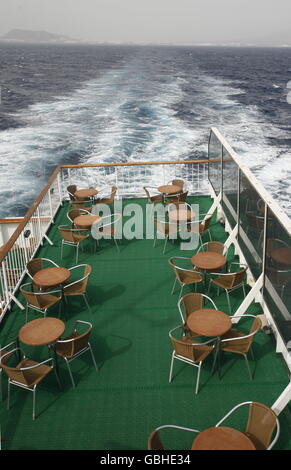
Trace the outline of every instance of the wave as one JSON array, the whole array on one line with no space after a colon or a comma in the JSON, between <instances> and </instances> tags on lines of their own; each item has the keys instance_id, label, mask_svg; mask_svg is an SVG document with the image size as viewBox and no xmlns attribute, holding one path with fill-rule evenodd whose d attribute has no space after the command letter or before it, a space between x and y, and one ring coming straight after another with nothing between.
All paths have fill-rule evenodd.
<instances>
[{"instance_id":1,"label":"wave","mask_svg":"<svg viewBox=\"0 0 291 470\"><path fill-rule=\"evenodd\" d=\"M161 66L157 73L154 61L147 65L141 53L117 69L109 70L100 77L86 82L69 96L61 96L50 101L36 103L18 113L12 114L8 118L26 123L21 127L1 131L0 188L6 188L9 180L9 190L1 189L0 196L2 217L16 215L31 203L56 165L63 163L87 163L166 160L175 160L206 157L209 130L213 125L219 129L272 193L276 193L280 184L280 178L270 180L267 169L271 169L279 154L283 163L287 157L278 147L269 145L268 138L283 138L285 132L267 121L257 106L240 104L236 97L245 93L244 89L232 86L234 81L215 78L201 71L198 65L193 65L189 73L176 70L172 64L165 69ZM160 175L156 169L153 173L153 181L158 182ZM287 186L284 190L289 195Z\"/></svg>"}]
</instances>

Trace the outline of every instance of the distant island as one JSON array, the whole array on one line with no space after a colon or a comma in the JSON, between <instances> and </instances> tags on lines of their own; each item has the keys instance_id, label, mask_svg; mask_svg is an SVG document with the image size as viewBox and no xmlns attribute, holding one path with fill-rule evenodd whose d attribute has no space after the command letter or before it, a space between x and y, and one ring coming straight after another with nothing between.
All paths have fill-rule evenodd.
<instances>
[{"instance_id":1,"label":"distant island","mask_svg":"<svg viewBox=\"0 0 291 470\"><path fill-rule=\"evenodd\" d=\"M37 43L55 43L76 42L66 36L62 35L58 35L45 31L39 30L41 31L36 31L17 29L12 29L7 33L1 36L0 37L1 41L10 42L14 42Z\"/></svg>"}]
</instances>

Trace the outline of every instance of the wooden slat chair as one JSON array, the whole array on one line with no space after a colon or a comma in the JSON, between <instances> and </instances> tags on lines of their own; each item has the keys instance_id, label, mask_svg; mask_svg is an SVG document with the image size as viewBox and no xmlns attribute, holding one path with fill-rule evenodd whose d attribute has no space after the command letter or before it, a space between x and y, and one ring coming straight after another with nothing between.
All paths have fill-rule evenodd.
<instances>
[{"instance_id":1,"label":"wooden slat chair","mask_svg":"<svg viewBox=\"0 0 291 470\"><path fill-rule=\"evenodd\" d=\"M224 422L239 409L243 407L248 407L248 416L246 425L243 431L252 442L256 450L271 450L278 440L280 433L280 423L274 411L263 403L247 401L234 406L214 427L224 426ZM162 425L153 430L150 434L148 440L148 450L166 450L161 439L161 431L170 429L174 430L190 432L191 433L198 434L202 431L195 429L174 425ZM171 450L173 450L173 446L171 446Z\"/></svg>"},{"instance_id":2,"label":"wooden slat chair","mask_svg":"<svg viewBox=\"0 0 291 470\"><path fill-rule=\"evenodd\" d=\"M160 431L162 431L166 429L178 430L179 431L184 431L196 434L200 432L201 431L197 430L180 426L174 425L162 425L153 430L150 434L148 438L148 450L156 451L157 450L165 450L165 448L160 436Z\"/></svg>"},{"instance_id":3,"label":"wooden slat chair","mask_svg":"<svg viewBox=\"0 0 291 470\"><path fill-rule=\"evenodd\" d=\"M201 367L203 362L211 353L214 349L214 343L216 343L216 338L209 340L205 342L196 342L188 335L184 335L184 325L179 326L174 328L169 332L169 336L173 346L173 349L171 362L169 378L169 382L173 381L172 380L173 366L174 360L178 360L198 368L195 391L195 395L198 393L200 377ZM178 330L181 334L177 334ZM174 336L177 335L178 338Z\"/></svg>"},{"instance_id":4,"label":"wooden slat chair","mask_svg":"<svg viewBox=\"0 0 291 470\"><path fill-rule=\"evenodd\" d=\"M224 243L217 241L210 241L202 244L199 248L197 252L215 252L224 255L226 255L227 250L225 250L225 246Z\"/></svg>"},{"instance_id":5,"label":"wooden slat chair","mask_svg":"<svg viewBox=\"0 0 291 470\"><path fill-rule=\"evenodd\" d=\"M178 223L173 223L154 217L154 221L156 229L154 239L153 247L157 246L156 245L157 237L158 234L162 235L165 240L163 250L164 255L167 243L167 242L169 238L176 238L178 233L179 233L180 229L177 224Z\"/></svg>"},{"instance_id":6,"label":"wooden slat chair","mask_svg":"<svg viewBox=\"0 0 291 470\"><path fill-rule=\"evenodd\" d=\"M61 260L63 257L63 249L64 245L72 246L76 248L76 263L78 263L79 246L84 240L88 239L89 235L87 230L75 229L71 228L66 225L62 225L58 227L58 229L62 237L61 246Z\"/></svg>"},{"instance_id":7,"label":"wooden slat chair","mask_svg":"<svg viewBox=\"0 0 291 470\"><path fill-rule=\"evenodd\" d=\"M103 217L102 218L99 224L93 224L91 232L92 236L96 239L98 246L100 238L109 239L113 239L118 253L120 250L117 241L116 236L119 224L121 220L122 214L118 213L114 213Z\"/></svg>"},{"instance_id":8,"label":"wooden slat chair","mask_svg":"<svg viewBox=\"0 0 291 470\"><path fill-rule=\"evenodd\" d=\"M216 285L218 289L219 294L219 288L224 289L226 293L228 304L230 314L231 312L231 305L229 296L229 292L242 287L244 295L244 297L246 296L245 285L247 266L243 267L243 265L239 263L231 263L229 269L229 273L217 273L213 272L209 274L219 276L214 279L210 279L208 290L209 293L212 284ZM239 271L235 272L230 272L233 265L239 265L240 267Z\"/></svg>"},{"instance_id":9,"label":"wooden slat chair","mask_svg":"<svg viewBox=\"0 0 291 470\"><path fill-rule=\"evenodd\" d=\"M93 327L91 323L85 321L77 320L71 334L65 338L57 341L52 347L57 355L63 358L67 365L69 373L73 388L75 388L75 383L70 366L70 362L79 357L88 351L90 352L94 366L98 373L98 368L96 362L91 346L89 342L89 337L92 331ZM78 328L85 325L86 327L85 332L78 332Z\"/></svg>"},{"instance_id":10,"label":"wooden slat chair","mask_svg":"<svg viewBox=\"0 0 291 470\"><path fill-rule=\"evenodd\" d=\"M80 270L81 267L82 273L79 279L72 282L65 283L63 286L63 293L65 300L71 296L82 296L88 309L91 314L92 312L88 300L86 292L90 275L92 271L92 267L87 264L82 264L68 269L72 272L76 269Z\"/></svg>"},{"instance_id":11,"label":"wooden slat chair","mask_svg":"<svg viewBox=\"0 0 291 470\"><path fill-rule=\"evenodd\" d=\"M62 294L60 289L55 289L51 291L36 291L32 283L26 283L20 286L20 290L21 294L25 297L26 301L26 323L28 319L28 313L29 309L42 313L44 317L46 317L47 311L50 308L59 303L59 317L61 312L61 304Z\"/></svg>"},{"instance_id":12,"label":"wooden slat chair","mask_svg":"<svg viewBox=\"0 0 291 470\"><path fill-rule=\"evenodd\" d=\"M59 267L59 265L53 261L49 259L45 258L34 258L27 262L26 267L26 272L28 276L32 279L33 279L34 275L41 270L47 267Z\"/></svg>"},{"instance_id":13,"label":"wooden slat chair","mask_svg":"<svg viewBox=\"0 0 291 470\"><path fill-rule=\"evenodd\" d=\"M253 358L254 358L252 346L255 336L260 330L262 326L262 322L260 318L253 315L246 314L244 315L231 317L235 319L242 318L254 318L249 333L245 333L233 328L221 337L220 346L220 351L225 352L236 354L244 356L246 363L247 369L251 379L253 379L248 360L248 353L251 352Z\"/></svg>"},{"instance_id":14,"label":"wooden slat chair","mask_svg":"<svg viewBox=\"0 0 291 470\"><path fill-rule=\"evenodd\" d=\"M95 198L94 203L95 204L104 204L108 205L113 204L117 193L118 188L116 186L112 186L111 189L111 194L107 196L108 190L106 190L106 193L103 197L102 194L102 190L99 191L98 195L99 196ZM101 194L101 198L100 196Z\"/></svg>"},{"instance_id":15,"label":"wooden slat chair","mask_svg":"<svg viewBox=\"0 0 291 470\"><path fill-rule=\"evenodd\" d=\"M13 385L27 390L33 392L33 404L32 417L34 421L36 415L35 410L35 397L37 385L44 379L46 378L48 374L54 370L60 388L62 388L54 365L54 359L50 358L41 362L37 362L26 357L20 348L15 348L15 349L6 353L0 359L0 366L7 375L8 377L8 392L7 409L10 409L10 386ZM9 366L8 363L12 358L17 358L17 362L14 367ZM20 356L20 361L18 362L19 354Z\"/></svg>"},{"instance_id":16,"label":"wooden slat chair","mask_svg":"<svg viewBox=\"0 0 291 470\"><path fill-rule=\"evenodd\" d=\"M205 302L210 302L212 309L212 307L217 310L217 307L212 299L208 296L204 294L200 293L189 293L180 298L178 302L178 308L182 321L186 323L188 316L193 312L200 309L204 308Z\"/></svg>"},{"instance_id":17,"label":"wooden slat chair","mask_svg":"<svg viewBox=\"0 0 291 470\"><path fill-rule=\"evenodd\" d=\"M180 291L179 298L181 297L184 286L194 284L197 290L197 284L203 281L202 273L195 271L193 269L187 269L180 267L177 263L178 260L187 260L192 267L191 258L183 257L171 257L168 261L173 270L175 274L175 278L171 294L173 295L177 280L181 286Z\"/></svg>"},{"instance_id":18,"label":"wooden slat chair","mask_svg":"<svg viewBox=\"0 0 291 470\"><path fill-rule=\"evenodd\" d=\"M69 185L68 187L67 185L67 190L69 195L70 201L72 201L76 200L75 192L77 191L77 186L75 185Z\"/></svg>"},{"instance_id":19,"label":"wooden slat chair","mask_svg":"<svg viewBox=\"0 0 291 470\"><path fill-rule=\"evenodd\" d=\"M174 204L176 205L182 203L186 203L188 194L188 191L184 192L180 192L175 194L169 194L165 196L164 201L167 204Z\"/></svg>"},{"instance_id":20,"label":"wooden slat chair","mask_svg":"<svg viewBox=\"0 0 291 470\"><path fill-rule=\"evenodd\" d=\"M73 208L75 209L71 209L67 214L67 217L71 223L73 228L74 225L74 220L79 216L90 214L90 211L86 210L88 209L77 208Z\"/></svg>"},{"instance_id":21,"label":"wooden slat chair","mask_svg":"<svg viewBox=\"0 0 291 470\"><path fill-rule=\"evenodd\" d=\"M280 425L277 416L273 410L263 403L248 401L249 402L244 402L237 405L228 412L216 425L216 427L223 425L227 418L228 418L240 408L246 406L248 407L248 420L244 432L252 442L257 450L270 450L273 448L279 437L280 431Z\"/></svg>"},{"instance_id":22,"label":"wooden slat chair","mask_svg":"<svg viewBox=\"0 0 291 470\"><path fill-rule=\"evenodd\" d=\"M3 355L4 356L5 353L10 351L12 354L13 350L17 347L17 340L14 341L2 347L0 347L0 359ZM2 381L2 376L3 370L1 366L0 367L0 398L1 402L3 400ZM10 355L5 355L5 358L3 358L3 361L4 365L7 361L8 362Z\"/></svg>"}]
</instances>

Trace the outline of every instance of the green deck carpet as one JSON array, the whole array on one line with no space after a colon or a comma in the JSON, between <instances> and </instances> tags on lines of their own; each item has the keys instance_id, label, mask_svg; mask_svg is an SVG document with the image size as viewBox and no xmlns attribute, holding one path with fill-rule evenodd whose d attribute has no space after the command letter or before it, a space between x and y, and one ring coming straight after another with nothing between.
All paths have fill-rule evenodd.
<instances>
[{"instance_id":1,"label":"green deck carpet","mask_svg":"<svg viewBox=\"0 0 291 470\"><path fill-rule=\"evenodd\" d=\"M96 374L89 353L71 363L77 388L72 388L65 362L58 360L63 388L60 392L53 373L38 387L36 398L36 421L32 421L32 393L12 387L10 411L6 410L7 380L3 375L3 398L0 417L4 449L60 449L67 450L80 449L125 450L146 449L148 435L155 427L165 424L176 424L201 430L213 425L235 405L248 400L259 401L271 406L287 385L289 380L281 355L276 355L274 338L260 331L256 337L254 346L255 362L250 359L250 365L254 373L254 380L250 380L243 358L225 354L222 359L221 381L216 373L211 376L212 356L203 364L198 395L194 394L197 369L175 361L173 382L169 384L168 379L172 347L168 335L169 330L181 323L177 307L178 289L170 296L174 275L166 259L174 255L191 256L191 252L179 250L179 243L168 242L164 256L162 239L153 249L153 240L122 240L119 254L112 240L101 240L100 246L94 255L91 240L84 245L84 251L80 251L79 263L89 263L93 269L87 292L93 314L88 311L82 298L69 299L66 309L66 333L70 331L76 319L88 320L94 324L91 343L99 369ZM67 222L66 214L69 207L65 204L58 214L49 234L55 245L51 246L46 242L37 255L48 258L67 268L75 264L75 248L64 247L64 259L60 259L60 236L56 226ZM25 313L15 305L1 326L1 345L17 337L19 329L25 322ZM281 433L276 449L291 449L290 412L288 406L280 416ZM172 431L163 436L167 449L189 449L193 436ZM47 347L31 348L21 345L30 357L43 360L48 357ZM225 241L227 237L222 225L214 221L211 226L213 240ZM228 313L226 297L222 293L217 297L216 288L210 293L218 308ZM244 294L239 290L231 294L233 312L239 306ZM206 212L213 202L208 198L194 199L199 202L201 212ZM241 413L228 424L244 427L246 416ZM249 313L261 313L260 305L252 304ZM29 312L29 321L41 315L33 311ZM56 308L48 312L48 316L58 316ZM250 323L243 321L241 327L247 331ZM145 200L135 200L144 207ZM191 292L192 287L186 287L184 293ZM233 249L228 256L233 259ZM202 285L197 288L202 293Z\"/></svg>"}]
</instances>

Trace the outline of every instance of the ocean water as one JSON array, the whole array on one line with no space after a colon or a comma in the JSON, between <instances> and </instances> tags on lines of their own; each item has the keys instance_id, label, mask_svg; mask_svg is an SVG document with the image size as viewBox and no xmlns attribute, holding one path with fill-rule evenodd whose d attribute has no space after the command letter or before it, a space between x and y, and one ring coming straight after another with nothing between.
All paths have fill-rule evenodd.
<instances>
[{"instance_id":1,"label":"ocean water","mask_svg":"<svg viewBox=\"0 0 291 470\"><path fill-rule=\"evenodd\" d=\"M291 215L290 199L291 157L291 104L287 103L288 83L291 78L291 48L234 48L133 46L25 45L0 43L0 79L1 93L0 116L0 217L23 215L48 178L55 166L62 163L113 162L206 158L209 131L212 126L217 127L282 207Z\"/></svg>"}]
</instances>

